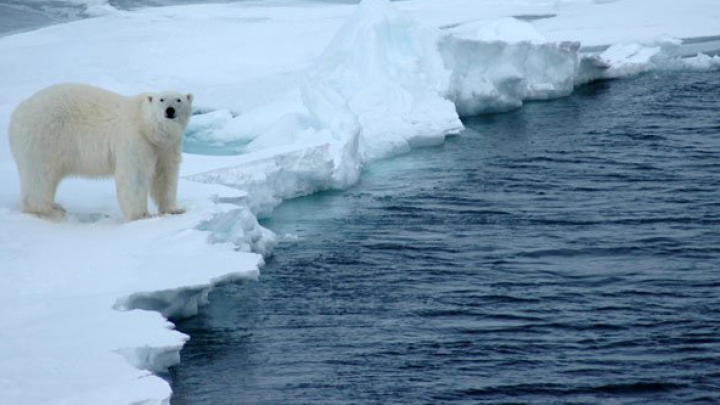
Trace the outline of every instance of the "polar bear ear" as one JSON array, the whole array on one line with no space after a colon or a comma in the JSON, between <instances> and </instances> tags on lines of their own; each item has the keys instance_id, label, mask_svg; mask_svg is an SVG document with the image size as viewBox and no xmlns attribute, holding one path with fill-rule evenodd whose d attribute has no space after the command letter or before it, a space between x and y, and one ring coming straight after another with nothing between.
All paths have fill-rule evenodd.
<instances>
[{"instance_id":1,"label":"polar bear ear","mask_svg":"<svg viewBox=\"0 0 720 405\"><path fill-rule=\"evenodd\" d=\"M147 96L147 98L148 102L152 103L153 101L153 97L154 96L151 95Z\"/></svg>"},{"instance_id":2,"label":"polar bear ear","mask_svg":"<svg viewBox=\"0 0 720 405\"><path fill-rule=\"evenodd\" d=\"M190 93L189 92L186 96L188 102L192 102L193 100L193 95Z\"/></svg>"}]
</instances>

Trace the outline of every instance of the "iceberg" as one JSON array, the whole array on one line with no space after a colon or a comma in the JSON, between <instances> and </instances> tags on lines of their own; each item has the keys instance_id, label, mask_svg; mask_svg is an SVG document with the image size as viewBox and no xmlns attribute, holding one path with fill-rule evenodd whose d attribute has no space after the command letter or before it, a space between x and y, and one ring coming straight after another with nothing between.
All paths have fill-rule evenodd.
<instances>
[{"instance_id":1,"label":"iceberg","mask_svg":"<svg viewBox=\"0 0 720 405\"><path fill-rule=\"evenodd\" d=\"M485 113L506 111L521 107L524 101L551 99L571 94L581 73L580 66L579 43L566 42L537 44L527 41L512 43L497 41L489 42L447 37L441 45L445 59L452 68L452 80L447 92L449 97L454 103L460 115L469 116Z\"/></svg>"},{"instance_id":2,"label":"iceberg","mask_svg":"<svg viewBox=\"0 0 720 405\"><path fill-rule=\"evenodd\" d=\"M197 109L188 129L179 196L188 213L123 224L111 181L70 180L62 184L57 198L72 214L64 223L49 223L20 213L18 177L5 139L0 142L0 290L7 302L0 310L0 404L168 404L171 392L168 383L155 374L180 361L180 351L188 337L174 330L170 320L194 315L207 301L210 289L225 283L256 279L265 258L271 255L278 237L257 222L285 200L327 189L344 189L358 182L367 163L438 143L463 131L460 117L519 108L524 102L562 97L591 80L623 77L657 69L720 69L717 42L718 17L704 11L716 6L716 0L555 1L551 2L456 0L364 1L357 5L304 2L205 4L117 11L105 0L79 1L96 17L0 38L0 88L0 128L6 128L13 108L35 90L58 81L82 81L128 94L154 89L179 88L195 93ZM708 52L687 59L689 49Z\"/></svg>"},{"instance_id":3,"label":"iceberg","mask_svg":"<svg viewBox=\"0 0 720 405\"><path fill-rule=\"evenodd\" d=\"M407 152L416 147L441 144L447 136L458 134L463 128L459 117L519 108L525 100L542 100L569 95L580 81L597 78L607 66L594 57L580 55L580 43L568 42L557 43L541 42L541 35L525 22L504 23L511 30L522 27L522 40L511 41L475 39L467 35L455 35L407 17L386 0L364 0L355 10L314 63L302 73L301 83L276 102L247 111L219 126L197 129L208 142L245 142L243 152L252 153L295 145L301 148L315 149L326 144L323 158L314 161L332 162L333 169L325 171L326 177L304 182L295 170L274 171L279 175L293 177L285 180L263 181L263 188L275 183L284 190L273 190L270 208L284 199L330 188L346 188L358 180L362 167L369 162ZM196 181L222 184L244 190L251 186L246 173L258 172L243 164L235 164L233 170L223 167L187 178ZM227 117L227 113L214 112L197 116L198 120L216 122L210 115ZM272 156L288 156L276 150ZM288 190L291 184L297 185L299 190ZM255 204L257 212L268 212ZM243 178L232 179L232 172ZM253 195L263 194L254 188Z\"/></svg>"},{"instance_id":4,"label":"iceberg","mask_svg":"<svg viewBox=\"0 0 720 405\"><path fill-rule=\"evenodd\" d=\"M663 38L651 43L646 44L636 43L627 43L615 44L609 47L598 56L610 68L604 75L605 78L618 78L632 76L651 71L668 70L703 69L701 70L717 69L720 65L720 57L701 54L690 57L679 58L682 41L676 38Z\"/></svg>"}]
</instances>

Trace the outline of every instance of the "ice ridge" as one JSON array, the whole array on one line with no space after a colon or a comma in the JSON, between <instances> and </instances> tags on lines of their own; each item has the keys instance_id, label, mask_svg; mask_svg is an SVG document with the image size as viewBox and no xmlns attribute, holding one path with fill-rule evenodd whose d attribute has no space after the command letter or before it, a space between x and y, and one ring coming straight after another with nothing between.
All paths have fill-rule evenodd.
<instances>
[{"instance_id":1,"label":"ice ridge","mask_svg":"<svg viewBox=\"0 0 720 405\"><path fill-rule=\"evenodd\" d=\"M446 136L457 134L464 129L459 117L516 108L527 100L541 100L569 95L576 84L598 78L608 66L595 56L582 56L575 42L550 43L542 41L529 23L518 20L503 23L524 26L524 36L514 41L486 40L441 29L415 21L400 12L388 0L365 0L358 5L354 13L338 31L325 50L305 73L302 81L286 98L233 117L228 113L214 112L212 117L199 117L198 123L209 122L207 128L193 128L207 142L245 142L243 152L253 152L252 160L240 155L233 161L219 159L214 167L189 175L187 179L204 183L216 183L248 191L252 213L264 215L283 200L330 188L345 188L358 181L362 168L367 162L408 152L411 148L442 143Z\"/></svg>"}]
</instances>

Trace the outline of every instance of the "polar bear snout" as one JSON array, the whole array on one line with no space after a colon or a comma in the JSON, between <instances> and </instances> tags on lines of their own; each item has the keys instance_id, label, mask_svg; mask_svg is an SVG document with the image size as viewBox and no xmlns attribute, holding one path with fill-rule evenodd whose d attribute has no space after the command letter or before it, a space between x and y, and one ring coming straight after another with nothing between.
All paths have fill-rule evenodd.
<instances>
[{"instance_id":1,"label":"polar bear snout","mask_svg":"<svg viewBox=\"0 0 720 405\"><path fill-rule=\"evenodd\" d=\"M176 111L174 107L169 107L165 110L165 114L166 118L170 119L174 119L176 115Z\"/></svg>"}]
</instances>

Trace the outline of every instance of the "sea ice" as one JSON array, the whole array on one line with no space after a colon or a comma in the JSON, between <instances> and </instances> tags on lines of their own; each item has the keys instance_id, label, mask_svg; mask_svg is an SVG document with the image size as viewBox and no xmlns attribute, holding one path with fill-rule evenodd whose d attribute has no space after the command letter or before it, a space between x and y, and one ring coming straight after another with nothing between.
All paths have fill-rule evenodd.
<instances>
[{"instance_id":1,"label":"sea ice","mask_svg":"<svg viewBox=\"0 0 720 405\"><path fill-rule=\"evenodd\" d=\"M702 55L680 60L687 50L682 39L695 38L692 50L713 46L717 41L699 39L717 37L720 18L717 0L554 1L414 0L390 3L384 0L365 0L360 6L293 1L208 4L115 11L106 0L86 0L87 14L103 16L0 38L0 128L6 128L13 108L25 97L48 84L64 81L83 81L128 94L172 88L194 93L197 110L188 132L188 141L238 147L238 156L184 155L179 196L188 213L123 224L111 181L70 180L62 184L57 198L71 212L68 222L50 223L19 213L19 180L5 139L0 143L0 293L8 302L0 308L0 404L168 404L170 385L154 374L179 361L179 350L187 339L165 319L195 315L213 286L241 279L253 279L278 238L256 222L284 200L330 188L345 188L357 182L366 163L441 141L463 129L459 116L516 108L526 101L569 95L578 84L656 69L720 69L720 57Z\"/></svg>"}]
</instances>

